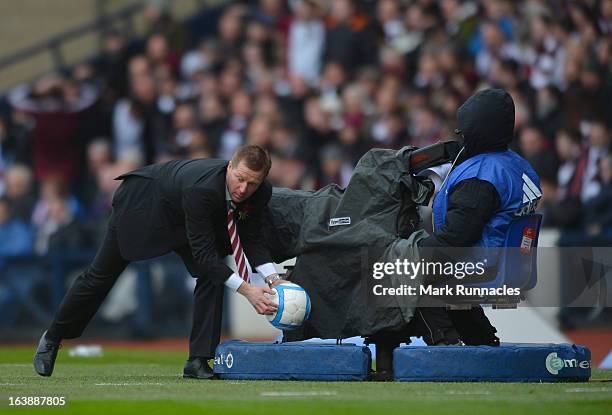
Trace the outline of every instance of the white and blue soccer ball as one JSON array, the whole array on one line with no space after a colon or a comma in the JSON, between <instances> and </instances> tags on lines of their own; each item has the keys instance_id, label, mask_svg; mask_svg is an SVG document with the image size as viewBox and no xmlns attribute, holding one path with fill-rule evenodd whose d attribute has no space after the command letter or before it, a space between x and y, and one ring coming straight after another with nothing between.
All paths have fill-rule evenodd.
<instances>
[{"instance_id":1,"label":"white and blue soccer ball","mask_svg":"<svg viewBox=\"0 0 612 415\"><path fill-rule=\"evenodd\" d=\"M270 295L270 299L279 306L275 314L266 316L272 325L277 328L283 330L293 330L301 327L308 317L311 309L311 301L306 291L299 285L292 283L281 283L271 289L275 292L274 296Z\"/></svg>"}]
</instances>

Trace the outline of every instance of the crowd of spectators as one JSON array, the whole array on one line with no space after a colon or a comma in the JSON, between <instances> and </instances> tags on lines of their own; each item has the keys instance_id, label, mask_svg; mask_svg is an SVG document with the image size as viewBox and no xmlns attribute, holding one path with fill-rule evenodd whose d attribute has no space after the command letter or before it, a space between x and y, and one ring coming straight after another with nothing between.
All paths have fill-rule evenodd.
<instances>
[{"instance_id":1,"label":"crowd of spectators","mask_svg":"<svg viewBox=\"0 0 612 415\"><path fill-rule=\"evenodd\" d=\"M262 0L228 2L219 15L215 35L199 39L172 18L164 1L150 1L144 12L149 29L144 41L131 40L118 31L108 32L100 56L61 74L53 74L29 85L16 86L6 97L10 108L0 120L0 255L94 246L110 207L111 196L119 183L112 178L139 165L179 158L214 157L227 158L243 143L257 144L269 149L273 162L269 178L274 185L298 189L317 189L333 182L345 187L357 160L371 147L399 148L405 145L423 146L454 135L456 108L479 88L500 87L512 94L516 107L514 148L530 161L542 179L545 225L579 233L582 244L599 237L612 241L612 172L611 144L612 114L611 58L612 48L612 0L480 0Z\"/></svg>"}]
</instances>

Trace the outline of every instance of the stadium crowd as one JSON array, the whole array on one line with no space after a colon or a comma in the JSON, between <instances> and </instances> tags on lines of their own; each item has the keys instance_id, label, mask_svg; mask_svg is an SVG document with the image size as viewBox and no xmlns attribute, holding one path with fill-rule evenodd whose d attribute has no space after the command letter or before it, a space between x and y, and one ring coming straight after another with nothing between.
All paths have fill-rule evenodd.
<instances>
[{"instance_id":1,"label":"stadium crowd","mask_svg":"<svg viewBox=\"0 0 612 415\"><path fill-rule=\"evenodd\" d=\"M114 30L106 34L102 54L65 72L49 75L31 84L17 86L6 95L7 109L0 119L0 257L94 247L110 211L112 195L119 183L113 178L140 165L177 158L228 157L243 143L257 144L269 149L273 162L270 178L274 185L298 189L317 189L330 183L347 184L356 161L371 147L399 148L406 145L423 146L454 135L456 109L472 92L485 87L500 87L510 92L516 105L515 140L512 147L530 161L540 176L544 195L540 208L545 214L545 225L562 229L562 243L570 246L612 243L612 158L611 147L612 111L611 57L612 49L612 0L524 0L369 0L264 0L229 2L220 12L215 35L200 39L171 17L166 2L150 1L144 12L149 30L141 42Z\"/></svg>"}]
</instances>

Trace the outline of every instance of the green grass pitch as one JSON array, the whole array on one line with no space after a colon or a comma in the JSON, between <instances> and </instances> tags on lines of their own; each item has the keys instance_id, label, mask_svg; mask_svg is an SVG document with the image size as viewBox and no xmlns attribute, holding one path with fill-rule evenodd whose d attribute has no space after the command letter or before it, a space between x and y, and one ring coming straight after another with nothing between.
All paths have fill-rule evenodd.
<instances>
[{"instance_id":1,"label":"green grass pitch","mask_svg":"<svg viewBox=\"0 0 612 415\"><path fill-rule=\"evenodd\" d=\"M556 414L612 414L612 371L594 370L593 381L586 383L539 384L471 383L403 383L355 382L207 381L185 380L180 376L185 357L183 353L140 350L105 349L103 357L77 358L69 356L66 349L61 350L53 377L44 379L34 373L31 362L34 349L0 347L0 414L48 413L57 414L166 414L267 414L297 415L354 414L470 414ZM23 407L9 406L9 397L62 396L68 401L66 407Z\"/></svg>"}]
</instances>

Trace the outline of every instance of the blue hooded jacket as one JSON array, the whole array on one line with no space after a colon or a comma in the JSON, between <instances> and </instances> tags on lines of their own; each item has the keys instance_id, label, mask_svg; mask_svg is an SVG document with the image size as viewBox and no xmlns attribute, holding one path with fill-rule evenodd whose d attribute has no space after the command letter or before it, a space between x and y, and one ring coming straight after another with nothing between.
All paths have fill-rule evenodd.
<instances>
[{"instance_id":1,"label":"blue hooded jacket","mask_svg":"<svg viewBox=\"0 0 612 415\"><path fill-rule=\"evenodd\" d=\"M464 137L465 155L464 160L452 170L433 202L434 230L439 229L445 222L449 196L457 184L464 180L473 178L489 182L494 186L499 196L500 205L484 228L480 240L474 245L488 247L502 247L509 224L515 217L533 213L542 195L538 176L528 162L516 153L507 149L508 142L512 141L514 124L514 104L508 92L497 89L488 89L477 93L465 102L458 110L459 129Z\"/></svg>"}]
</instances>

